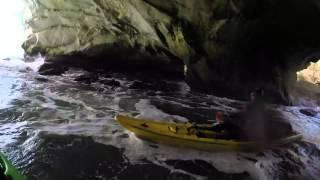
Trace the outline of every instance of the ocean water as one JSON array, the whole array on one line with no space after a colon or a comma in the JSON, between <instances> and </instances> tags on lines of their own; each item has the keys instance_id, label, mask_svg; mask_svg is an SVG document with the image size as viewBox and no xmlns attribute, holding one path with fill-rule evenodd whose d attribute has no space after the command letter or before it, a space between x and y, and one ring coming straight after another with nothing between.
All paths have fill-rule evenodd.
<instances>
[{"instance_id":1,"label":"ocean water","mask_svg":"<svg viewBox=\"0 0 320 180\"><path fill-rule=\"evenodd\" d=\"M203 122L214 119L214 111L219 110L229 115L238 111L247 103L241 101L193 92L185 82L178 80L153 78L152 76L142 76L138 74L130 74L111 72L100 74L94 82L90 83L76 81L77 77L88 73L78 69L72 69L60 76L41 76L35 71L44 60L39 57L36 61L27 63L18 59L0 61L0 88L1 92L0 103L0 148L16 166L31 179L129 179L136 176L137 179L276 179L286 179L299 178L316 179L319 174L320 153L319 149L320 139L320 114L313 116L306 115L300 111L307 108L318 112L318 107L295 106L291 107L270 105L270 108L282 114L297 132L302 133L304 137L302 141L283 147L253 153L233 152L207 152L174 147L143 141L119 125L114 119L114 115L121 112L128 112L144 118L150 118L160 121ZM107 85L112 80L117 81L121 84L116 86ZM132 88L135 82L141 82L144 86Z\"/></svg>"}]
</instances>

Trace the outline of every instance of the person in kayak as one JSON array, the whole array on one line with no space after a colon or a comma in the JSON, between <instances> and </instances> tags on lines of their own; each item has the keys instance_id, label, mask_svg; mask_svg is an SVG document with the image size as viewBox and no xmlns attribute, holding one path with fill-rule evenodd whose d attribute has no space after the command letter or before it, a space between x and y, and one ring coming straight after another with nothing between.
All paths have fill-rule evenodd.
<instances>
[{"instance_id":1,"label":"person in kayak","mask_svg":"<svg viewBox=\"0 0 320 180\"><path fill-rule=\"evenodd\" d=\"M215 119L216 121L210 129L211 130L217 132L216 138L227 139L238 139L239 137L239 126L229 120L228 120L224 117L224 113L220 111L217 111L215 114Z\"/></svg>"},{"instance_id":2,"label":"person in kayak","mask_svg":"<svg viewBox=\"0 0 320 180\"><path fill-rule=\"evenodd\" d=\"M198 126L196 125L194 129L194 127L191 129L196 130L197 137L208 138L227 139L238 139L239 131L239 127L230 121L226 120L224 117L224 113L220 111L216 111L218 112L215 112L215 122L212 124L208 126ZM210 131L215 133L206 133L203 131Z\"/></svg>"},{"instance_id":3,"label":"person in kayak","mask_svg":"<svg viewBox=\"0 0 320 180\"><path fill-rule=\"evenodd\" d=\"M264 88L258 88L250 93L250 99L249 103L245 106L243 108L240 112L232 115L226 118L223 112L219 111L215 112L215 122L209 128L208 126L204 127L199 126L195 126L198 131L197 135L200 137L208 137L208 135L200 131L203 130L207 130L215 132L214 135L209 135L214 138L225 139L255 139L255 136L258 136L258 139L261 139L265 131L265 125L266 121L264 97Z\"/></svg>"},{"instance_id":4,"label":"person in kayak","mask_svg":"<svg viewBox=\"0 0 320 180\"><path fill-rule=\"evenodd\" d=\"M258 88L250 93L250 99L249 103L245 106L243 108L240 112L232 115L227 118L224 117L224 113L220 111L215 112L215 122L210 130L220 133L217 134L217 138L230 139L246 139L251 137L253 129L259 130L263 130L264 122L261 122L264 117L265 106L263 96L264 98L264 92L263 88Z\"/></svg>"}]
</instances>

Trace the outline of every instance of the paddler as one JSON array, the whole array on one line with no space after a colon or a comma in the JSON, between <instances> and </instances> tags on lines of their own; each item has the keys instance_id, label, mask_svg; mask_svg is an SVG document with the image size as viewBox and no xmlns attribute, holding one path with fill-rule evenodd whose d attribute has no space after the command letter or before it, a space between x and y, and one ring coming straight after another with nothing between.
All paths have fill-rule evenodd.
<instances>
[{"instance_id":1,"label":"paddler","mask_svg":"<svg viewBox=\"0 0 320 180\"><path fill-rule=\"evenodd\" d=\"M214 123L214 126L220 124L222 124L224 121L224 113L220 111L217 111L215 114L215 119L216 123Z\"/></svg>"},{"instance_id":2,"label":"paddler","mask_svg":"<svg viewBox=\"0 0 320 180\"><path fill-rule=\"evenodd\" d=\"M229 139L238 139L239 131L239 127L233 123L229 121L225 120L224 115L224 113L220 111L217 111L215 114L215 119L216 121L210 129L211 130L217 132L218 132L216 138Z\"/></svg>"}]
</instances>

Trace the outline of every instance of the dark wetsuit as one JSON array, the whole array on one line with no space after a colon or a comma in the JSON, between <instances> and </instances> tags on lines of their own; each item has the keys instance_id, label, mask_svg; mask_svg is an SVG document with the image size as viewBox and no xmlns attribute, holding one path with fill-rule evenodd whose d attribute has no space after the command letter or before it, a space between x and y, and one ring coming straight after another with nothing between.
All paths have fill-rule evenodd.
<instances>
[{"instance_id":1,"label":"dark wetsuit","mask_svg":"<svg viewBox=\"0 0 320 180\"><path fill-rule=\"evenodd\" d=\"M240 131L239 126L238 126L233 123L226 121L225 122L215 125L212 128L211 126L211 130L218 132L221 132L221 135L216 136L225 139L238 139L239 137L239 133Z\"/></svg>"},{"instance_id":2,"label":"dark wetsuit","mask_svg":"<svg viewBox=\"0 0 320 180\"><path fill-rule=\"evenodd\" d=\"M218 133L216 134L210 138L228 139L239 139L239 133L240 131L239 126L238 126L233 123L226 121L225 122L214 125L210 127L197 127L197 129L201 130L205 130L214 131ZM201 131L199 131L198 136L200 137L204 137L209 138L211 137L207 137L206 134L201 133Z\"/></svg>"}]
</instances>

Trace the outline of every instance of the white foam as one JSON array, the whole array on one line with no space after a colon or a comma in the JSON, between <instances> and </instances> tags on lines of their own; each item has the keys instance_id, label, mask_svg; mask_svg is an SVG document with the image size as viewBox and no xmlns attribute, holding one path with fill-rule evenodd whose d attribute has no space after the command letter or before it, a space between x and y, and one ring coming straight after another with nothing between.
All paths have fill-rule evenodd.
<instances>
[{"instance_id":1,"label":"white foam","mask_svg":"<svg viewBox=\"0 0 320 180\"><path fill-rule=\"evenodd\" d=\"M184 122L188 122L188 119L185 118L177 115L171 115L164 112L154 106L149 102L151 101L146 99L141 99L137 104L136 102L135 107L140 114L139 113L138 118L150 119L154 119L156 121L164 121L162 120L171 121L176 120Z\"/></svg>"},{"instance_id":2,"label":"white foam","mask_svg":"<svg viewBox=\"0 0 320 180\"><path fill-rule=\"evenodd\" d=\"M40 66L44 64L45 58L43 57L39 54L37 57L34 57L34 61L30 62L26 62L25 64L31 69L35 72L37 72L39 70Z\"/></svg>"},{"instance_id":3,"label":"white foam","mask_svg":"<svg viewBox=\"0 0 320 180\"><path fill-rule=\"evenodd\" d=\"M304 107L282 107L280 109L285 116L286 117L287 117L294 130L302 134L304 138L304 140L317 145L319 148L320 146L320 135L319 137L320 131L320 121L319 117L310 117L300 113L299 110Z\"/></svg>"},{"instance_id":4,"label":"white foam","mask_svg":"<svg viewBox=\"0 0 320 180\"><path fill-rule=\"evenodd\" d=\"M25 122L13 122L15 123L10 123L2 124L1 122L0 129L1 134L0 139L0 147L4 147L9 144L16 142L17 138L18 137L19 137L21 132L26 128L27 123Z\"/></svg>"},{"instance_id":5,"label":"white foam","mask_svg":"<svg viewBox=\"0 0 320 180\"><path fill-rule=\"evenodd\" d=\"M160 164L163 166L168 168L169 166L163 163L164 161L169 160L202 160L207 162L212 165L220 171L227 173L240 173L247 172L255 179L263 179L264 176L261 172L261 168L257 167L255 163L244 159L239 158L239 153L231 152L209 152L178 148L159 144L153 144L159 148L150 147L150 143L139 139L132 132L126 132L129 134L129 138L125 141L122 141L121 143L125 149L125 154L129 159L132 163L137 163L143 159L147 159L152 162L156 164ZM119 141L116 142L119 144ZM170 168L173 169L173 167Z\"/></svg>"},{"instance_id":6,"label":"white foam","mask_svg":"<svg viewBox=\"0 0 320 180\"><path fill-rule=\"evenodd\" d=\"M38 56L36 57L35 57L34 61L30 62L24 62L23 59L19 58L12 58L5 60L0 60L0 67L9 68L13 70L22 72L31 71L37 72L40 67L44 62L44 57Z\"/></svg>"}]
</instances>

